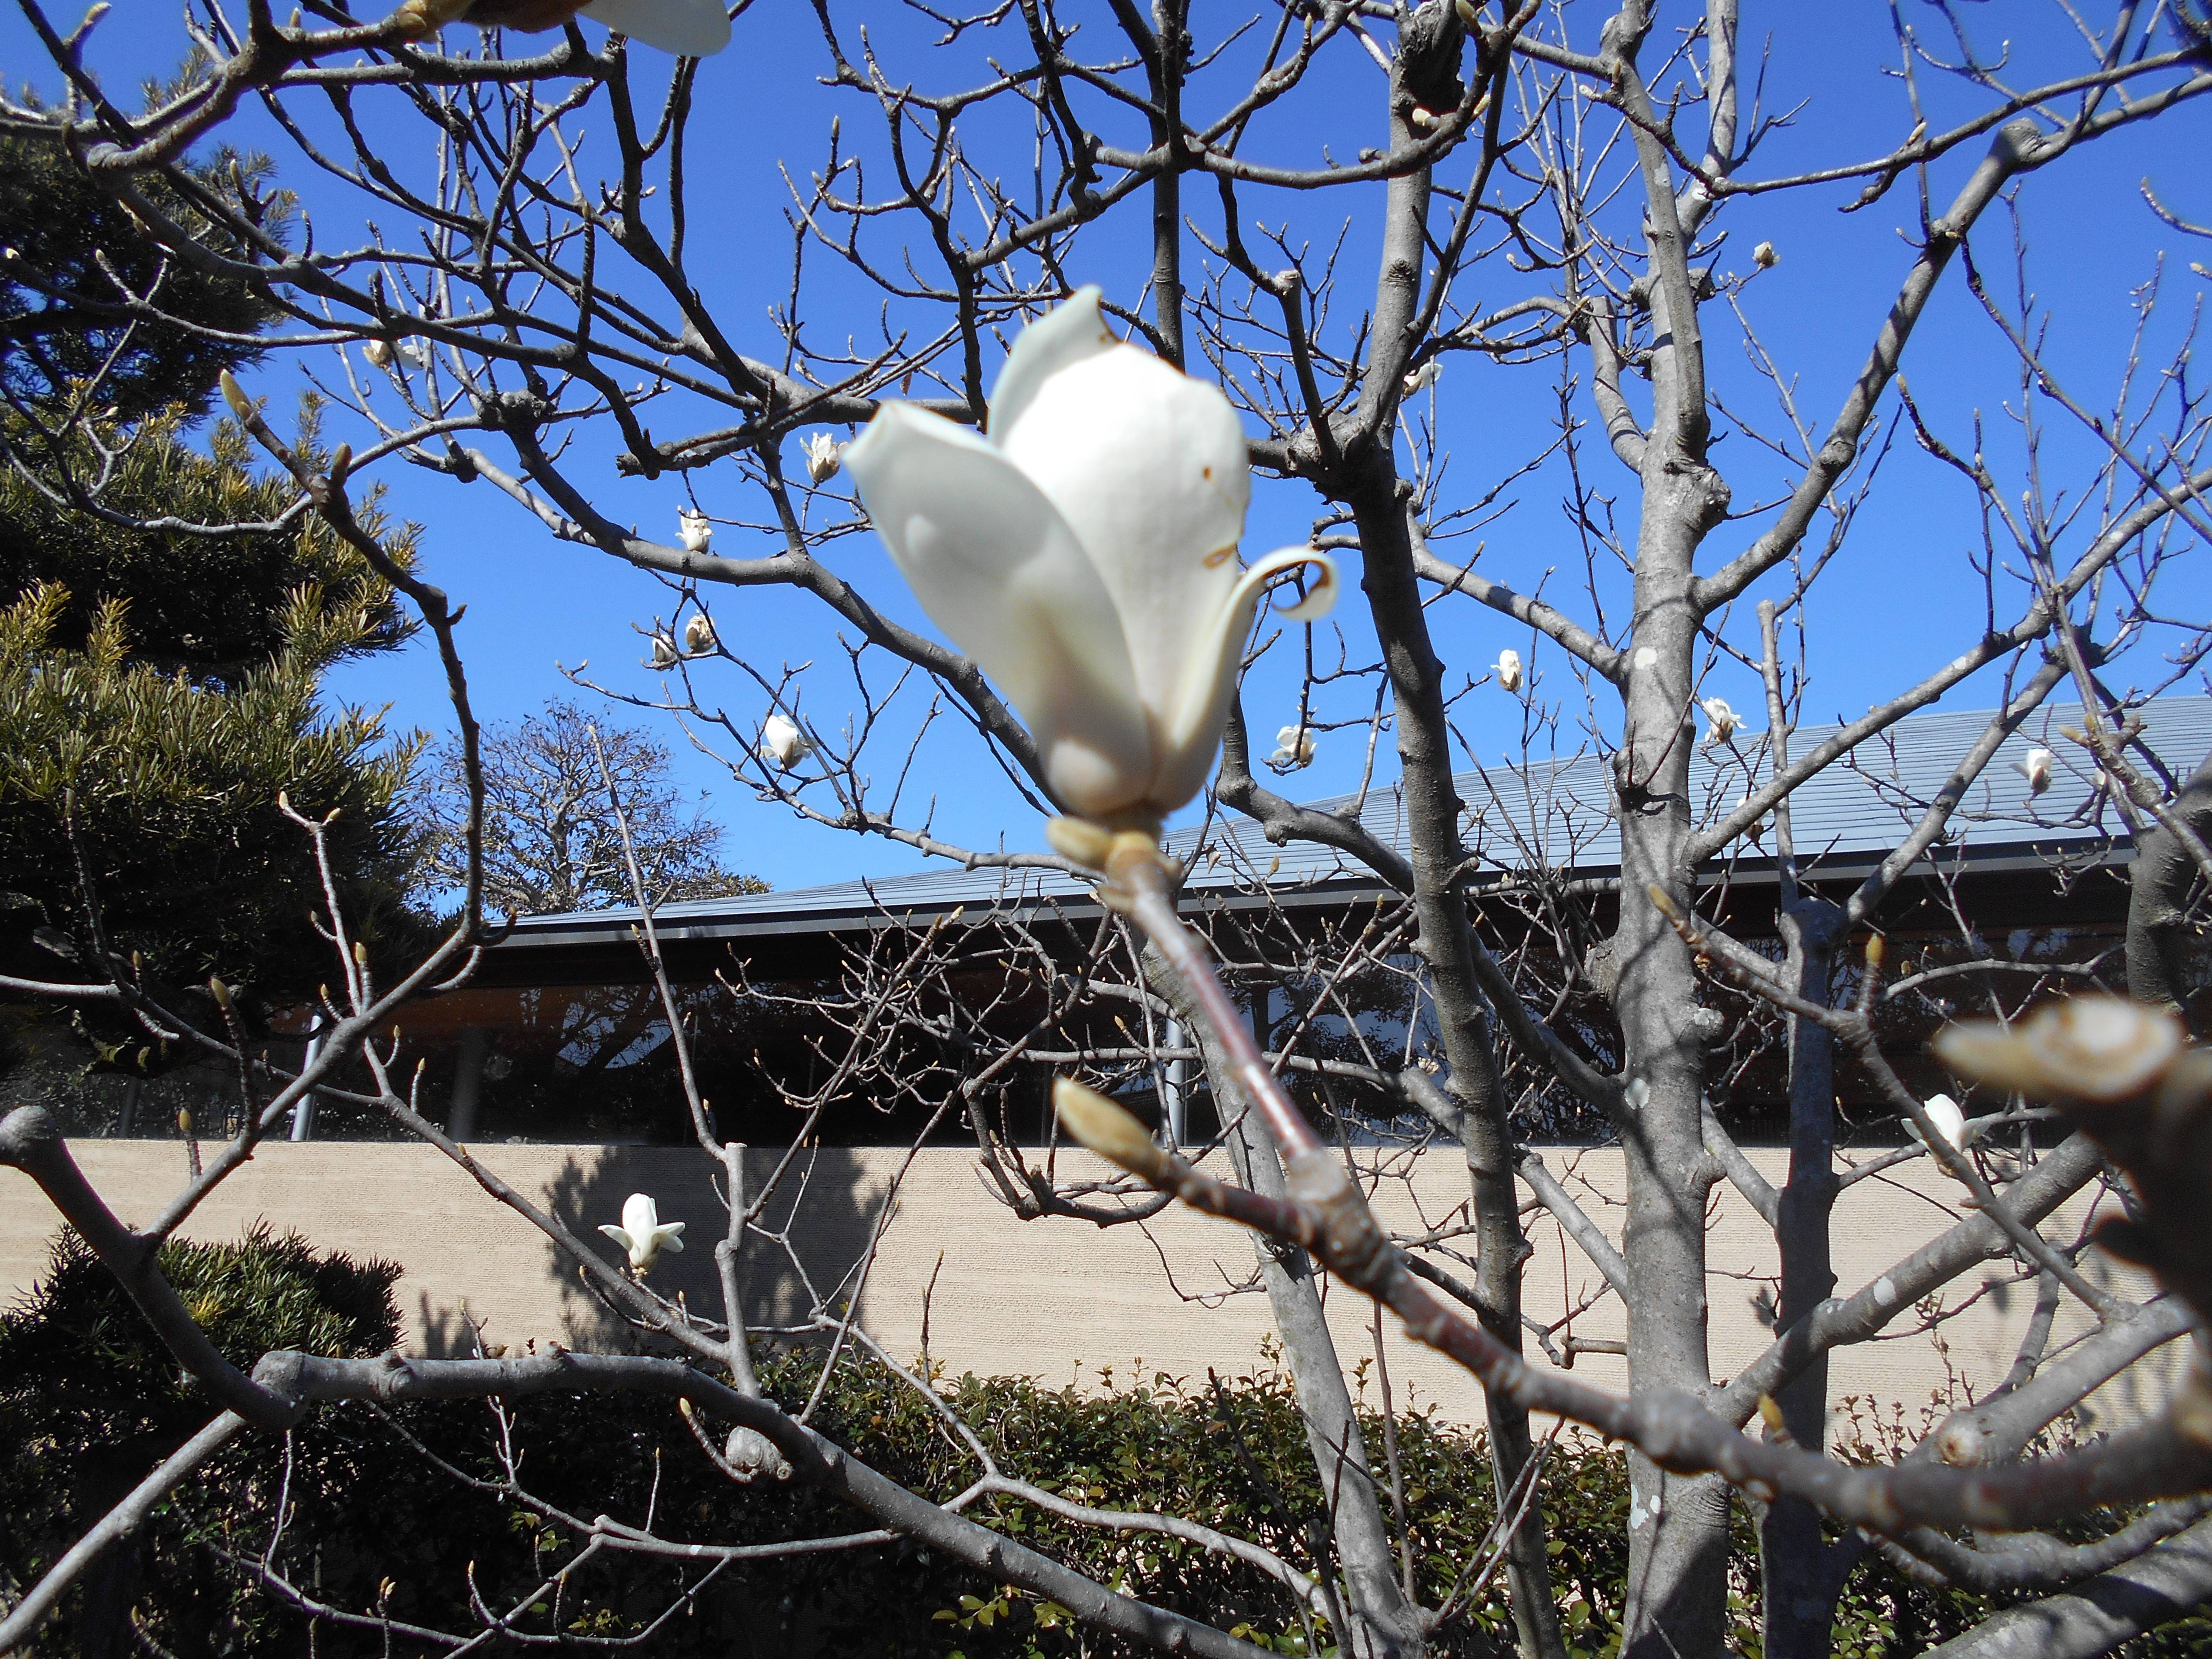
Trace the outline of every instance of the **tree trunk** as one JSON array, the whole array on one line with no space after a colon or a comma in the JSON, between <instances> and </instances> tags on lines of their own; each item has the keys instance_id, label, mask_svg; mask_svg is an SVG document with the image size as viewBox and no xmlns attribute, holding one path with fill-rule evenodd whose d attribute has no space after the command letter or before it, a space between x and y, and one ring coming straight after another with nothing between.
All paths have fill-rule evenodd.
<instances>
[{"instance_id":1,"label":"tree trunk","mask_svg":"<svg viewBox=\"0 0 2212 1659\"><path fill-rule=\"evenodd\" d=\"M2198 872L2186 848L2172 831L2161 826L2147 831L2139 840L2130 872L2131 887L2126 938L2126 957L2130 996L2152 1006L2176 1007L2187 1018L2190 994L2189 899L2198 881ZM2201 836L2212 836L2212 757L2209 757L2187 781L2172 804L2172 812Z\"/></svg>"},{"instance_id":2,"label":"tree trunk","mask_svg":"<svg viewBox=\"0 0 2212 1659\"><path fill-rule=\"evenodd\" d=\"M1707 1343L1705 1200L1716 1174L1703 1148L1700 1120L1704 1054L1697 1025L1697 977L1687 947L1646 895L1657 884L1686 909L1693 895L1683 854L1690 827L1689 764L1695 738L1692 683L1699 623L1689 598L1695 549L1727 504L1725 486L1679 438L1704 426L1675 407L1670 347L1656 353L1654 429L1645 452L1631 648L1620 671L1625 708L1623 743L1613 762L1624 881L1615 951L1621 973L1615 997L1627 1074L1649 1086L1638 1121L1623 1133L1628 1194L1623 1249L1632 1276L1627 1344L1632 1388L1705 1394L1711 1383ZM1633 1454L1626 1659L1712 1659L1723 1651L1729 1491L1716 1477L1676 1478ZM1669 340L1662 302L1654 333Z\"/></svg>"},{"instance_id":3,"label":"tree trunk","mask_svg":"<svg viewBox=\"0 0 2212 1659\"><path fill-rule=\"evenodd\" d=\"M1778 1328L1787 1329L1830 1295L1836 1282L1831 1259L1830 1219L1838 1188L1833 1168L1835 1064L1832 1033L1816 1024L1794 1018L1790 1023L1790 1070L1791 1155L1788 1180L1778 1196L1777 1233L1782 1277ZM1799 1499L1780 1498L1767 1506L1759 1525L1764 1652L1767 1659L1827 1659L1837 1595L1841 1588L1818 1512ZM1840 908L1816 896L1788 905L1783 921L1800 995L1824 1007L1830 1002L1836 949L1844 935L1844 915ZM1827 1356L1815 1356L1777 1396L1786 1435L1807 1449L1824 1449L1828 1403Z\"/></svg>"},{"instance_id":4,"label":"tree trunk","mask_svg":"<svg viewBox=\"0 0 2212 1659\"><path fill-rule=\"evenodd\" d=\"M1455 884L1463 860L1440 662L1431 643L1413 571L1413 552L1395 475L1385 453L1378 453L1355 505L1364 556L1364 583L1390 678L1421 952L1429 965L1427 981L1450 1070L1449 1089L1459 1115L1458 1133L1467 1160L1478 1231L1477 1315L1488 1333L1517 1353L1522 1348L1521 1292L1523 1265L1532 1253L1520 1224L1512 1143L1486 1011L1478 989L1467 905ZM1552 1592L1541 1510L1533 1504L1508 1544L1508 1583L1522 1659L1558 1659L1565 1652ZM1533 1452L1527 1410L1492 1395L1485 1401L1494 1481L1501 1506Z\"/></svg>"},{"instance_id":5,"label":"tree trunk","mask_svg":"<svg viewBox=\"0 0 2212 1659\"><path fill-rule=\"evenodd\" d=\"M1359 1659L1420 1659L1425 1645L1419 1614L1403 1592L1378 1491L1337 1350L1325 1319L1312 1261L1303 1250L1255 1236L1255 1251L1322 1488L1352 1628L1339 1633L1347 1652ZM1234 1084L1234 1071L1194 1002L1148 948L1145 965L1153 989L1170 1001L1179 1023L1197 1038L1237 1179L1249 1190L1280 1197L1285 1188L1278 1150L1257 1112Z\"/></svg>"}]
</instances>

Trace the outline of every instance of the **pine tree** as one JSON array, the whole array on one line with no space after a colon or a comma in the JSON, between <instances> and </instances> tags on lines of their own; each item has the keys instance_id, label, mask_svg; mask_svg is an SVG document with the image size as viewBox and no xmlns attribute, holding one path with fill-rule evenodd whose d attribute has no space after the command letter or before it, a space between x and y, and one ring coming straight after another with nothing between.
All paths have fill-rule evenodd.
<instances>
[{"instance_id":1,"label":"pine tree","mask_svg":"<svg viewBox=\"0 0 2212 1659\"><path fill-rule=\"evenodd\" d=\"M181 267L148 237L136 216L51 142L0 134L0 953L11 970L35 978L100 978L85 890L88 875L110 951L179 985L220 975L265 1013L301 1000L331 975L328 949L308 919L328 908L309 837L280 810L280 797L329 824L330 870L356 935L411 934L418 925L403 904L415 843L399 801L420 740L386 733L377 714L323 707L319 678L335 662L396 648L411 630L391 589L307 507L289 479L255 473L245 434L228 419L196 433L221 372L251 364L274 309L249 280ZM155 183L154 210L210 233L192 189L253 204L270 234L281 234L287 200L265 186L266 162L219 151L178 184ZM365 520L403 564L413 559L414 529L386 526L370 499ZM317 455L317 400L301 403L298 447ZM164 309L191 325L143 316L133 299L159 283ZM116 1036L94 1018L86 1035Z\"/></svg>"}]
</instances>

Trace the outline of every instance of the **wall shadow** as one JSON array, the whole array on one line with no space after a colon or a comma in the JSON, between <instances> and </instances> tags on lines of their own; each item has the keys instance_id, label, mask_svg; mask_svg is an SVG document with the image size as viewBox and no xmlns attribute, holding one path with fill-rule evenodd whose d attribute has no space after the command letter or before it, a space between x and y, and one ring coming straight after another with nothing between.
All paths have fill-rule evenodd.
<instances>
[{"instance_id":1,"label":"wall shadow","mask_svg":"<svg viewBox=\"0 0 2212 1659\"><path fill-rule=\"evenodd\" d=\"M884 1202L883 1170L896 1167L896 1154L841 1147L812 1147L793 1157L757 1224L775 1238L751 1232L746 1241L740 1285L747 1327L776 1333L765 1340L804 1344L818 1339L811 1326L817 1304L835 1310L848 1295ZM726 1234L727 1212L721 1198L722 1166L694 1147L612 1146L580 1149L569 1157L544 1196L552 1212L611 1266L623 1267L622 1252L597 1229L603 1223L619 1223L624 1201L634 1192L652 1194L662 1221L684 1223L683 1251L661 1255L647 1279L651 1290L720 1321L724 1307L714 1251ZM672 1352L667 1339L639 1334L623 1322L550 1242L545 1247L546 1271L560 1291L564 1340L574 1347L617 1352ZM749 1148L744 1158L746 1192L756 1199L783 1160L784 1148Z\"/></svg>"}]
</instances>

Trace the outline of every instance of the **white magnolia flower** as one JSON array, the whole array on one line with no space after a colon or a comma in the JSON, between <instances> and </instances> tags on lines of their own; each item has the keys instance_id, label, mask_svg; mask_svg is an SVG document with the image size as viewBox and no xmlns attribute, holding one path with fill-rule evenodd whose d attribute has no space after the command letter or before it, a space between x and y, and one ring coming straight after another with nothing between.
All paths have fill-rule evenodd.
<instances>
[{"instance_id":1,"label":"white magnolia flower","mask_svg":"<svg viewBox=\"0 0 2212 1659\"><path fill-rule=\"evenodd\" d=\"M590 0L580 12L616 32L678 56L699 58L717 54L728 44L732 31L723 0Z\"/></svg>"},{"instance_id":2,"label":"white magnolia flower","mask_svg":"<svg viewBox=\"0 0 2212 1659\"><path fill-rule=\"evenodd\" d=\"M625 1251L631 1270L641 1275L651 1269L663 1250L679 1255L684 1248L681 1237L685 1223L662 1224L659 1220L655 1201L650 1194L633 1193L623 1204L622 1224L604 1224L598 1229Z\"/></svg>"},{"instance_id":3,"label":"white magnolia flower","mask_svg":"<svg viewBox=\"0 0 2212 1659\"><path fill-rule=\"evenodd\" d=\"M680 544L687 553L703 554L708 550L713 532L712 522L703 512L687 507L678 509Z\"/></svg>"},{"instance_id":4,"label":"white magnolia flower","mask_svg":"<svg viewBox=\"0 0 2212 1659\"><path fill-rule=\"evenodd\" d=\"M653 636L649 666L658 670L664 670L673 666L681 659L672 639L656 632Z\"/></svg>"},{"instance_id":5,"label":"white magnolia flower","mask_svg":"<svg viewBox=\"0 0 2212 1659\"><path fill-rule=\"evenodd\" d=\"M509 0L403 0L394 15L416 18L417 33L431 33L447 23L465 19L485 27L505 25L532 32L559 27L580 13L620 33L678 56L703 57L720 52L729 41L731 30L722 0L540 0L539 3L519 8Z\"/></svg>"},{"instance_id":6,"label":"white magnolia flower","mask_svg":"<svg viewBox=\"0 0 2212 1659\"><path fill-rule=\"evenodd\" d=\"M779 714L771 715L763 725L761 741L757 751L762 758L770 760L787 769L813 750L813 744L794 722Z\"/></svg>"},{"instance_id":7,"label":"white magnolia flower","mask_svg":"<svg viewBox=\"0 0 2212 1659\"><path fill-rule=\"evenodd\" d=\"M711 620L704 612L696 612L687 623L684 637L687 651L695 655L714 652L719 641Z\"/></svg>"},{"instance_id":8,"label":"white magnolia flower","mask_svg":"<svg viewBox=\"0 0 2212 1659\"><path fill-rule=\"evenodd\" d=\"M808 439L803 447L809 477L817 487L836 475L842 464L843 447L828 433L817 432Z\"/></svg>"},{"instance_id":9,"label":"white magnolia flower","mask_svg":"<svg viewBox=\"0 0 2212 1659\"><path fill-rule=\"evenodd\" d=\"M373 366L381 369L389 369L395 357L391 343L382 339L371 339L365 343L362 349L364 357Z\"/></svg>"},{"instance_id":10,"label":"white magnolia flower","mask_svg":"<svg viewBox=\"0 0 2212 1659\"><path fill-rule=\"evenodd\" d=\"M1285 769L1293 769L1310 765L1316 756L1315 735L1310 728L1298 725L1290 725L1279 729L1277 748L1270 757L1269 764Z\"/></svg>"},{"instance_id":11,"label":"white magnolia flower","mask_svg":"<svg viewBox=\"0 0 2212 1659\"><path fill-rule=\"evenodd\" d=\"M2014 763L2014 769L2026 779L2031 797L2039 796L2049 789L2055 756L2047 747L2037 746L2029 749L2024 759Z\"/></svg>"},{"instance_id":12,"label":"white magnolia flower","mask_svg":"<svg viewBox=\"0 0 2212 1659\"><path fill-rule=\"evenodd\" d=\"M1087 288L1018 337L994 390L986 437L906 403L887 402L844 457L878 530L927 613L992 678L1030 726L1049 787L1065 811L1105 823L1149 828L1196 794L1211 770L1246 634L1263 589L1282 574L1306 565L1319 576L1312 593L1283 615L1302 622L1325 613L1336 594L1334 562L1310 547L1283 548L1240 572L1236 555L1250 491L1245 441L1239 419L1221 392L1114 337L1103 323L1097 289Z\"/></svg>"},{"instance_id":13,"label":"white magnolia flower","mask_svg":"<svg viewBox=\"0 0 2212 1659\"><path fill-rule=\"evenodd\" d=\"M1947 1093L1937 1093L1923 1103L1923 1109L1942 1138L1955 1150L1963 1150L1970 1138L1964 1113L1957 1102Z\"/></svg>"},{"instance_id":14,"label":"white magnolia flower","mask_svg":"<svg viewBox=\"0 0 2212 1659\"><path fill-rule=\"evenodd\" d=\"M1516 650L1507 648L1501 651L1492 670L1501 688L1509 693L1517 692L1522 682L1523 670L1522 659Z\"/></svg>"},{"instance_id":15,"label":"white magnolia flower","mask_svg":"<svg viewBox=\"0 0 2212 1659\"><path fill-rule=\"evenodd\" d=\"M1711 724L1706 741L1710 744L1725 744L1730 740L1741 724L1741 718L1724 698L1714 696L1704 700L1700 705Z\"/></svg>"},{"instance_id":16,"label":"white magnolia flower","mask_svg":"<svg viewBox=\"0 0 2212 1659\"><path fill-rule=\"evenodd\" d=\"M1763 240L1757 244L1753 251L1754 264L1760 269L1770 269L1778 264L1780 256L1771 240Z\"/></svg>"},{"instance_id":17,"label":"white magnolia flower","mask_svg":"<svg viewBox=\"0 0 2212 1659\"><path fill-rule=\"evenodd\" d=\"M396 349L400 358L416 371L428 371L433 360L433 349L428 342L410 337L398 342Z\"/></svg>"},{"instance_id":18,"label":"white magnolia flower","mask_svg":"<svg viewBox=\"0 0 2212 1659\"><path fill-rule=\"evenodd\" d=\"M1402 384L1404 395L1409 398L1435 385L1440 377L1442 360L1432 357L1425 362L1416 370L1404 377Z\"/></svg>"}]
</instances>

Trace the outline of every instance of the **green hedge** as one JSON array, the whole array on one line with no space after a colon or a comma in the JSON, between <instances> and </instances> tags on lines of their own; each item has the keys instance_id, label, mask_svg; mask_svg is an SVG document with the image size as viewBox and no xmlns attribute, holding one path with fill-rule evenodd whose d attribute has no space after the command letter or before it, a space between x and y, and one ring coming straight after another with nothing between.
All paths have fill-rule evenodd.
<instances>
[{"instance_id":1,"label":"green hedge","mask_svg":"<svg viewBox=\"0 0 2212 1659\"><path fill-rule=\"evenodd\" d=\"M313 1650L322 1656L441 1651L380 1628L376 1620L470 1629L469 1584L532 1632L620 1637L659 1626L634 1651L659 1656L1104 1656L1127 1650L1091 1632L1079 1638L1056 1608L906 1543L723 1567L602 1555L533 1606L530 1593L574 1552L572 1529L517 1498L510 1484L586 1523L603 1514L680 1539L741 1544L866 1529L867 1519L801 1486L735 1486L712 1468L668 1401L568 1395L526 1401L505 1413L487 1404L325 1407L289 1436L242 1438L173 1498L130 1551L105 1564L39 1640L40 1655L292 1656L307 1652L307 1616L255 1583L283 1502L272 1558L303 1591L366 1622L319 1627ZM1319 1491L1287 1379L1273 1362L1235 1378L1109 1377L1091 1395L1018 1378L938 1380L940 1393L1011 1473L1094 1506L1164 1510L1255 1538L1309 1571L1325 1547ZM0 1321L0 1443L18 1449L0 1468L0 1587L12 1599L94 1517L210 1414L99 1265L64 1243L33 1294ZM274 1346L373 1354L396 1339L395 1267L318 1255L299 1239L258 1233L235 1247L167 1246L162 1264L221 1347L244 1364ZM1025 1504L993 1499L969 1513L1142 1598L1218 1622L1279 1653L1307 1653L1310 1637L1284 1592L1255 1571L1172 1540L1077 1528ZM1624 1576L1627 1488L1624 1458L1586 1439L1558 1445L1543 1489L1557 1591L1577 1656L1613 1653ZM1492 1510L1480 1439L1419 1413L1396 1425L1423 1600L1437 1604L1478 1557ZM975 1465L913 1391L879 1367L842 1367L815 1411L817 1428L888 1474L939 1498L963 1489ZM1916 1654L1984 1617L1984 1598L1911 1586L1875 1562L1854 1577L1837 1641L1844 1659ZM1502 1587L1496 1581L1462 1605L1437 1637L1441 1652L1472 1656L1511 1651ZM1739 1650L1757 1655L1755 1540L1740 1516L1732 1570ZM792 1352L767 1358L763 1384L794 1409L811 1395L819 1358ZM2141 1648L2145 1656L2200 1651L2210 1624L2195 1620Z\"/></svg>"}]
</instances>

